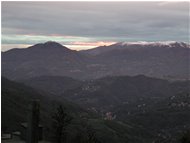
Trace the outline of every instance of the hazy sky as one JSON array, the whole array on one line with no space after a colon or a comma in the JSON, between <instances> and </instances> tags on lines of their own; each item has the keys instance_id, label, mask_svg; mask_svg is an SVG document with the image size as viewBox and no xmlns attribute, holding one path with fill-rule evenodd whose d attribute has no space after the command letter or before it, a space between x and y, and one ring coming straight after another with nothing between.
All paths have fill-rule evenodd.
<instances>
[{"instance_id":1,"label":"hazy sky","mask_svg":"<svg viewBox=\"0 0 190 143\"><path fill-rule=\"evenodd\" d=\"M69 47L76 50L95 47L101 45L105 45L123 41L179 41L188 42L189 38L189 3L187 2L2 2L2 49L3 51L8 49L18 47L23 48L37 43L49 41L56 41Z\"/></svg>"}]
</instances>

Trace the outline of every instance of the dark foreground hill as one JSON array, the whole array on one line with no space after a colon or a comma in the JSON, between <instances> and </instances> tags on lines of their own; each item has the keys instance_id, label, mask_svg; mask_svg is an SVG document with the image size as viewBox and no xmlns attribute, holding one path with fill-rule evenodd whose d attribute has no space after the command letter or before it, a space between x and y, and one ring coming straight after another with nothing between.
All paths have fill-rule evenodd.
<instances>
[{"instance_id":1,"label":"dark foreground hill","mask_svg":"<svg viewBox=\"0 0 190 143\"><path fill-rule=\"evenodd\" d=\"M159 141L160 140L173 143L177 141L181 133L186 130L190 129L190 123L189 125L190 115L190 86L189 81L183 81L169 82L169 81L160 79L147 77L142 75L132 77L128 76L108 77L101 78L101 79L85 81L78 81L79 84L71 89L65 90L66 85L60 83L65 83L64 79L69 79L69 78L64 77L57 79L53 77L46 77L39 83L39 79L43 79L40 77L36 79L36 83L34 79L25 81L25 85L26 84L30 83L31 86L39 86L41 91L45 92L46 88L46 83L48 79L52 79L52 84L55 85L47 90L53 91L55 86L61 90L54 92L51 96L60 99L65 98L82 106L86 108L91 111L95 112L99 114L104 118L109 117L109 118L126 124L140 126L149 131L155 136L155 140ZM72 83L73 79L70 79L70 85ZM39 85L43 83L43 87ZM48 84L47 87L51 87Z\"/></svg>"},{"instance_id":2,"label":"dark foreground hill","mask_svg":"<svg viewBox=\"0 0 190 143\"><path fill-rule=\"evenodd\" d=\"M73 116L79 117L84 115L86 117L90 116L92 117L96 117L96 115L94 115L89 112L89 113L77 105L67 101L63 98L61 101L53 99L52 97L48 95L48 93L39 92L36 90L21 83L14 82L2 77L1 82L2 85L1 90L2 88L1 95L1 107L2 127L2 131L16 131L20 129L20 124L27 121L28 120L29 108L31 101L35 100L39 100L40 102L40 121L41 123L44 127L45 135L45 139L50 139L53 131L52 127L52 116L56 110L56 108L60 106L61 105L65 108L67 112Z\"/></svg>"},{"instance_id":3,"label":"dark foreground hill","mask_svg":"<svg viewBox=\"0 0 190 143\"><path fill-rule=\"evenodd\" d=\"M70 89L73 89L82 85L83 83L82 81L74 79L69 77L57 76L38 76L40 77L35 77L24 80L19 81L22 82L27 85L39 90L45 91L47 93L52 94L56 96L57 96L64 93L65 92Z\"/></svg>"},{"instance_id":4,"label":"dark foreground hill","mask_svg":"<svg viewBox=\"0 0 190 143\"><path fill-rule=\"evenodd\" d=\"M108 120L98 116L97 113L93 113L85 110L75 104L68 102L62 98L58 101L54 100L46 94L40 91L40 93L32 88L26 86L22 84L10 81L2 76L2 98L1 96L2 102L2 131L15 131L19 130L19 124L26 121L28 111L27 108L29 104L32 99L40 99L41 118L40 123L44 126L44 130L45 134L44 135L46 140L51 140L54 132L55 128L52 127L52 113L54 113L55 109L59 104L65 107L66 112L72 116L72 120L70 124L66 127L67 133L66 138L67 138L65 142L72 143L89 143L89 140L91 140L90 143L100 142L101 143L127 143L125 142L134 143L142 142L146 143L152 141L154 137L150 134L143 128L139 126L133 124L129 124L117 121Z\"/></svg>"},{"instance_id":5,"label":"dark foreground hill","mask_svg":"<svg viewBox=\"0 0 190 143\"><path fill-rule=\"evenodd\" d=\"M170 79L187 79L190 77L189 74L189 58L190 50L189 45L181 42L162 43L156 42L145 44L137 43L139 44L133 44L117 43L109 46L97 47L97 48L85 51L77 51L71 50L64 46L58 43L54 42L47 42L45 43L37 44L28 48L24 49L13 49L2 53L2 75L9 78L18 80L31 78L39 76L67 76L79 79L93 79L102 77L106 76L133 75L143 74L149 76Z\"/></svg>"}]
</instances>

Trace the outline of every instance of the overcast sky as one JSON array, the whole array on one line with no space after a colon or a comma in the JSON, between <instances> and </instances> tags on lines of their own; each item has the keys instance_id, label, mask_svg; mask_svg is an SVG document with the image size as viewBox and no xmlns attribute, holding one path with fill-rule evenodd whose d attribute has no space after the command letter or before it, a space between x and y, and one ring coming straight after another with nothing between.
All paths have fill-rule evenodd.
<instances>
[{"instance_id":1,"label":"overcast sky","mask_svg":"<svg viewBox=\"0 0 190 143\"><path fill-rule=\"evenodd\" d=\"M187 2L2 2L2 50L4 51L11 48L21 48L38 43L49 41L56 41L73 49L77 50L95 47L101 45L108 45L115 42L128 41L179 41L188 42L189 38L189 3Z\"/></svg>"}]
</instances>

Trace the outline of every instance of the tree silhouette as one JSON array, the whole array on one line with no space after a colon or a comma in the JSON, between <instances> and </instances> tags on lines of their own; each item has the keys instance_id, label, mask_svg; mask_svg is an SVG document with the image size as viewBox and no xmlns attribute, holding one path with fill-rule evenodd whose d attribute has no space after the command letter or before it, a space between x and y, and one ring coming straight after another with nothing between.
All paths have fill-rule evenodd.
<instances>
[{"instance_id":1,"label":"tree silhouette","mask_svg":"<svg viewBox=\"0 0 190 143\"><path fill-rule=\"evenodd\" d=\"M57 109L55 113L54 113L52 117L53 121L53 123L55 131L55 137L54 135L55 141L56 143L60 143L64 142L64 140L66 136L65 132L66 128L70 123L72 119L72 117L66 112L65 108L64 108L60 105Z\"/></svg>"},{"instance_id":2,"label":"tree silhouette","mask_svg":"<svg viewBox=\"0 0 190 143\"><path fill-rule=\"evenodd\" d=\"M180 140L181 143L190 143L190 131L186 131L185 134L184 132Z\"/></svg>"}]
</instances>

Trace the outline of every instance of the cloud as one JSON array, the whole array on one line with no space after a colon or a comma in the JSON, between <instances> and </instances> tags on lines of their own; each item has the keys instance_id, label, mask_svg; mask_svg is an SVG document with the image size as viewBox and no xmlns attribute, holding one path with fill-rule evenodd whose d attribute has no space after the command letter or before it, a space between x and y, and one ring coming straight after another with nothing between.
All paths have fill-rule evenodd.
<instances>
[{"instance_id":1,"label":"cloud","mask_svg":"<svg viewBox=\"0 0 190 143\"><path fill-rule=\"evenodd\" d=\"M34 38L40 36L48 39L55 40L61 35L62 39L68 40L68 43L70 39L77 40L74 42L93 41L140 41L138 40L147 41L173 40L180 41L188 41L189 15L189 11L188 2L169 3L157 2L4 2L2 4L2 30L3 42L7 43L32 43L40 41L44 41L42 39L38 40ZM67 38L62 35L73 37L83 37L81 38ZM33 37L26 38L26 35L33 35Z\"/></svg>"},{"instance_id":2,"label":"cloud","mask_svg":"<svg viewBox=\"0 0 190 143\"><path fill-rule=\"evenodd\" d=\"M86 37L69 36L65 35L37 35L33 34L25 35L20 35L12 34L10 35L2 35L2 44L16 44L14 43L21 44L28 44L39 43L53 40L61 43L66 44L77 41L91 41L91 39Z\"/></svg>"}]
</instances>

